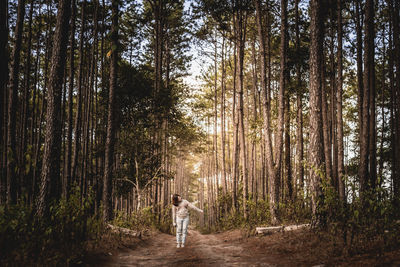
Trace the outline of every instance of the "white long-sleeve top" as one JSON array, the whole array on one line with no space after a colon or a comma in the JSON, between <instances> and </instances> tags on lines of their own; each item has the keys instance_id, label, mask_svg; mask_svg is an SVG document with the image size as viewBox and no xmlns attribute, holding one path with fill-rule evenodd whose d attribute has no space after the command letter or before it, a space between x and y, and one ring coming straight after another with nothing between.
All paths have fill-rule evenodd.
<instances>
[{"instance_id":1,"label":"white long-sleeve top","mask_svg":"<svg viewBox=\"0 0 400 267\"><path fill-rule=\"evenodd\" d=\"M204 211L200 209L195 206L188 201L184 199L182 199L178 206L176 206L172 205L172 212L173 222L175 225L176 221L176 217L182 218L186 218L189 214L188 208L194 209L195 210L199 212L203 212Z\"/></svg>"}]
</instances>

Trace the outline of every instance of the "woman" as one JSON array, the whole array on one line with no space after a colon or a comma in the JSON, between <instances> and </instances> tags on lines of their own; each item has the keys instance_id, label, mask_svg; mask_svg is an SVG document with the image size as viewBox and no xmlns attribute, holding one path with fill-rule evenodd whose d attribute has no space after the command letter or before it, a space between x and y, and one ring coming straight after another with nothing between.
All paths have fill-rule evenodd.
<instances>
[{"instance_id":1,"label":"woman","mask_svg":"<svg viewBox=\"0 0 400 267\"><path fill-rule=\"evenodd\" d=\"M187 233L187 229L189 222L189 216L188 207L197 211L203 213L203 210L200 209L195 206L188 201L184 199L178 194L174 194L172 197L172 201L173 207L172 205L173 226L178 228L177 229L176 234L177 244L177 248L182 247L182 249L185 245L186 237Z\"/></svg>"}]
</instances>

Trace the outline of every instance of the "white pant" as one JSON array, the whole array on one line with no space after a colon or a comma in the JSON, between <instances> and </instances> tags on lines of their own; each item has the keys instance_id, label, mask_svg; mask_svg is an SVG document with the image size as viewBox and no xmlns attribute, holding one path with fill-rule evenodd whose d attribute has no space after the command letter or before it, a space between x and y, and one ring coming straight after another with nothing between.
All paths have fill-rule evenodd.
<instances>
[{"instance_id":1,"label":"white pant","mask_svg":"<svg viewBox=\"0 0 400 267\"><path fill-rule=\"evenodd\" d=\"M180 218L178 217L176 218L177 222L177 228L176 235L177 243L185 244L186 237L187 235L187 231L189 220L189 216L188 216L184 218Z\"/></svg>"}]
</instances>

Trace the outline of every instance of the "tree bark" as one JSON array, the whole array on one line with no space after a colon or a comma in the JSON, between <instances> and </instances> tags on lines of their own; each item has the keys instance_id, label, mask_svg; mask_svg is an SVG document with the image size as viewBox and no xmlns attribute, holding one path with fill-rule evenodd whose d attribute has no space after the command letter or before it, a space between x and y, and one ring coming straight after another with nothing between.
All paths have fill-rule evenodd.
<instances>
[{"instance_id":1,"label":"tree bark","mask_svg":"<svg viewBox=\"0 0 400 267\"><path fill-rule=\"evenodd\" d=\"M27 152L28 126L28 118L30 115L29 103L30 97L30 85L31 59L32 37L32 21L34 4L31 0L29 12L28 31L27 51L26 60L24 79L24 85L23 100L21 114L20 126L19 163L20 191L27 191L27 179L25 171L26 167L25 154Z\"/></svg>"},{"instance_id":2,"label":"tree bark","mask_svg":"<svg viewBox=\"0 0 400 267\"><path fill-rule=\"evenodd\" d=\"M342 103L343 81L343 76L342 72L343 66L343 57L342 50L343 44L342 37L343 33L342 16L342 0L338 0L338 46L337 57L338 61L337 92L337 99L336 97L337 105L337 122L338 156L338 161L337 159L338 167L338 181L339 197L341 201L346 202L345 190L344 175L344 155L343 132L343 118Z\"/></svg>"},{"instance_id":3,"label":"tree bark","mask_svg":"<svg viewBox=\"0 0 400 267\"><path fill-rule=\"evenodd\" d=\"M400 178L399 174L400 164L400 136L399 138L400 130L400 35L400 14L399 16L400 8L400 4L398 0L394 3L393 16L393 31L394 53L394 63L397 71L396 74L396 80L394 91L394 106L395 130L396 136L394 150L395 148L396 158L395 167L397 171L396 175L393 178L393 186L394 204L396 208L400 208Z\"/></svg>"},{"instance_id":4,"label":"tree bark","mask_svg":"<svg viewBox=\"0 0 400 267\"><path fill-rule=\"evenodd\" d=\"M329 131L328 110L327 95L326 97L327 92L326 87L326 68L325 61L326 60L322 59L323 60L321 72L322 86L321 98L322 104L322 118L323 132L323 136L325 164L325 172L327 180L327 181L331 182L332 176L332 166L331 145L330 140L331 142L331 136Z\"/></svg>"},{"instance_id":5,"label":"tree bark","mask_svg":"<svg viewBox=\"0 0 400 267\"><path fill-rule=\"evenodd\" d=\"M284 80L284 71L286 64L282 63L284 68L281 68L281 81L283 81L280 88L280 94L279 101L280 103L278 124L280 125L280 129L276 138L280 140L279 144L276 147L275 155L276 155L275 161L272 147L271 132L270 106L269 87L266 82L266 67L267 63L266 60L265 43L261 11L261 1L255 1L256 9L258 34L260 45L260 52L261 54L260 59L261 73L260 78L261 90L263 101L263 115L264 119L263 124L265 138L266 157L268 180L269 201L270 203L269 207L271 218L271 223L274 224L280 223L277 212L279 199L279 182L281 161L283 132L283 122L284 124L283 115L284 110L283 101L283 92L284 88L283 84ZM283 8L282 13L286 12L287 3L283 0L281 4ZM283 38L281 40L281 48L285 49L285 34L283 34ZM284 60L286 53L281 51L281 56ZM282 18L287 16L282 14ZM286 23L284 19L283 24ZM271 77L269 73L268 77Z\"/></svg>"},{"instance_id":6,"label":"tree bark","mask_svg":"<svg viewBox=\"0 0 400 267\"><path fill-rule=\"evenodd\" d=\"M0 0L0 58L2 58L0 65L0 103L1 107L0 114L0 136L2 137L0 141L0 165L1 169L0 178L0 204L4 204L6 201L6 191L7 185L6 176L7 172L6 163L6 151L7 139L6 141L7 133L6 129L7 115L7 103L8 95L7 91L8 71L8 33L8 6L7 8L8 0Z\"/></svg>"},{"instance_id":7,"label":"tree bark","mask_svg":"<svg viewBox=\"0 0 400 267\"><path fill-rule=\"evenodd\" d=\"M360 139L360 162L359 171L360 187L362 193L368 190L371 179L369 179L370 171L368 167L368 163L371 155L369 154L370 142L370 130L371 126L370 119L371 115L370 114L373 108L371 105L371 90L374 90L374 77L375 73L374 68L374 0L367 0L366 3L364 27L365 27L364 50L364 62L363 85L363 95L362 112L363 124Z\"/></svg>"},{"instance_id":8,"label":"tree bark","mask_svg":"<svg viewBox=\"0 0 400 267\"><path fill-rule=\"evenodd\" d=\"M235 27L235 33L237 54L236 63L237 67L236 68L237 74L236 76L238 92L238 117L239 135L240 155L240 159L242 167L243 183L243 204L244 216L246 220L248 216L247 199L248 201L248 175L246 142L245 138L244 117L244 103L243 99L244 89L243 69L244 53L245 44L246 26L247 15L244 10L243 3L239 2L235 16L236 16Z\"/></svg>"},{"instance_id":9,"label":"tree bark","mask_svg":"<svg viewBox=\"0 0 400 267\"><path fill-rule=\"evenodd\" d=\"M17 174L16 170L17 162L16 135L16 118L18 102L18 92L20 60L20 54L22 41L23 25L25 10L25 0L19 0L18 5L17 18L15 32L15 39L14 48L11 56L12 60L10 75L10 82L8 98L8 109L7 132L7 204L15 204L17 200Z\"/></svg>"},{"instance_id":10,"label":"tree bark","mask_svg":"<svg viewBox=\"0 0 400 267\"><path fill-rule=\"evenodd\" d=\"M216 180L217 196L218 197L219 192L218 188L219 188L219 174L218 155L218 140L217 136L218 124L217 122L218 118L218 87L217 88L218 78L217 76L218 72L218 59L217 54L218 50L217 43L217 33L215 37L214 58L214 133L213 138L214 154L215 158L214 160L215 165L214 167Z\"/></svg>"},{"instance_id":11,"label":"tree bark","mask_svg":"<svg viewBox=\"0 0 400 267\"><path fill-rule=\"evenodd\" d=\"M391 138L390 142L391 148L391 178L394 188L397 177L398 173L397 162L396 142L398 137L396 135L396 119L395 115L396 101L395 99L396 95L395 87L394 64L394 60L393 37L393 15L394 17L393 10L393 0L389 0L387 1L389 8L389 14L390 18L389 23L389 38L388 42L389 50L388 69L390 84L390 132Z\"/></svg>"},{"instance_id":12,"label":"tree bark","mask_svg":"<svg viewBox=\"0 0 400 267\"><path fill-rule=\"evenodd\" d=\"M310 26L311 36L310 59L310 137L309 152L310 174L311 198L311 203L313 216L313 220L318 224L320 220L318 213L318 208L321 203L320 201L322 197L321 186L321 178L319 174L324 161L323 146L322 119L322 104L321 100L322 88L322 81L321 77L323 50L323 29L322 10L321 3L317 0L311 0L310 4L311 16L311 22Z\"/></svg>"},{"instance_id":13,"label":"tree bark","mask_svg":"<svg viewBox=\"0 0 400 267\"><path fill-rule=\"evenodd\" d=\"M58 198L61 192L60 169L61 143L61 104L62 86L65 66L70 14L71 4L71 0L59 0L55 34L54 35L50 75L49 77L48 100L46 116L46 129L45 142L40 187L39 195L36 205L36 214L41 217L47 213L51 200Z\"/></svg>"},{"instance_id":14,"label":"tree bark","mask_svg":"<svg viewBox=\"0 0 400 267\"><path fill-rule=\"evenodd\" d=\"M225 90L226 92L225 83L225 78L226 74L225 65L225 38L223 35L222 40L221 59L221 110L220 114L221 124L221 143L222 163L221 161L222 167L222 176L223 190L223 194L226 195L227 193L227 179L225 157L225 138L226 140L225 131Z\"/></svg>"},{"instance_id":15,"label":"tree bark","mask_svg":"<svg viewBox=\"0 0 400 267\"><path fill-rule=\"evenodd\" d=\"M81 130L82 110L82 105L83 99L82 94L83 72L84 53L83 44L84 40L83 39L84 35L83 34L85 30L85 23L86 19L85 12L86 0L83 0L81 8L81 24L82 22L80 34L79 57L78 82L77 87L76 110L74 130L74 140L73 144L74 150L72 162L71 178L71 182L78 182L77 175L77 171L78 159L80 147Z\"/></svg>"},{"instance_id":16,"label":"tree bark","mask_svg":"<svg viewBox=\"0 0 400 267\"><path fill-rule=\"evenodd\" d=\"M303 193L304 187L304 178L303 155L303 122L302 105L303 107L302 99L303 95L302 92L301 69L299 61L296 66L297 84L297 94L296 98L297 104L297 116L296 121L297 119L296 132L296 163L297 161L296 170L296 179L299 184L298 190ZM297 54L300 54L300 40L299 17L299 0L295 0L295 6L296 36L296 50ZM298 194L296 191L296 197Z\"/></svg>"},{"instance_id":17,"label":"tree bark","mask_svg":"<svg viewBox=\"0 0 400 267\"><path fill-rule=\"evenodd\" d=\"M75 56L75 45L76 17L76 0L72 0L71 25L70 43L69 72L69 78L68 101L68 112L67 125L68 123L66 142L67 142L65 156L64 172L63 195L68 198L68 193L70 188L71 180L71 163L72 141L73 119L73 92L75 73L74 54Z\"/></svg>"},{"instance_id":18,"label":"tree bark","mask_svg":"<svg viewBox=\"0 0 400 267\"><path fill-rule=\"evenodd\" d=\"M363 47L362 42L362 27L361 23L362 19L362 14L360 14L360 0L355 0L355 12L356 16L355 20L356 28L356 36L357 42L356 46L357 46L356 50L357 50L356 54L357 62L357 78L358 100L358 106L359 128L359 136L361 137L363 130L363 90L364 92L363 83L363 69L362 65L363 61L362 56L362 51ZM359 142L361 146L361 138ZM361 148L360 150L360 156L361 154Z\"/></svg>"},{"instance_id":19,"label":"tree bark","mask_svg":"<svg viewBox=\"0 0 400 267\"><path fill-rule=\"evenodd\" d=\"M117 88L118 46L118 13L119 11L118 0L112 0L112 15L111 38L111 53L110 76L110 83L108 105L107 133L106 142L105 163L103 193L103 221L109 221L113 218L112 202L112 198L111 194L112 190L113 164L113 160L115 137L115 96Z\"/></svg>"}]
</instances>

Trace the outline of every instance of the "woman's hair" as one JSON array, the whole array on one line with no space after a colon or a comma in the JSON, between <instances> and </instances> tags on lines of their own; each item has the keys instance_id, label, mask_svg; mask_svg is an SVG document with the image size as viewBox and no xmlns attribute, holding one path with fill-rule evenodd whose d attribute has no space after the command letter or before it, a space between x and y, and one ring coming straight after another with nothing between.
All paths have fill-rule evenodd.
<instances>
[{"instance_id":1,"label":"woman's hair","mask_svg":"<svg viewBox=\"0 0 400 267\"><path fill-rule=\"evenodd\" d=\"M172 203L174 206L178 206L180 202L179 199L180 195L178 194L174 194L172 197Z\"/></svg>"}]
</instances>

